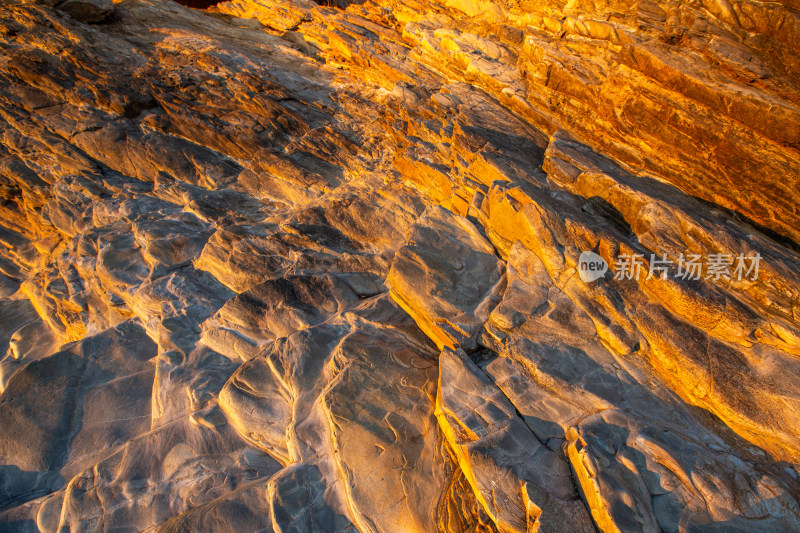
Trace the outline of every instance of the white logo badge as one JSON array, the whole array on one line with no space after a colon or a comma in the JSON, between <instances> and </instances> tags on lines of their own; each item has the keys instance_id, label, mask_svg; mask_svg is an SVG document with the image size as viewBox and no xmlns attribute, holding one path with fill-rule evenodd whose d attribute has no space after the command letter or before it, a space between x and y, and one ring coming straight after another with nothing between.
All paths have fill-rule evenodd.
<instances>
[{"instance_id":1,"label":"white logo badge","mask_svg":"<svg viewBox=\"0 0 800 533\"><path fill-rule=\"evenodd\" d=\"M597 280L603 277L608 270L608 263L600 256L592 252L584 252L579 256L578 267L578 272L582 281L589 283Z\"/></svg>"}]
</instances>

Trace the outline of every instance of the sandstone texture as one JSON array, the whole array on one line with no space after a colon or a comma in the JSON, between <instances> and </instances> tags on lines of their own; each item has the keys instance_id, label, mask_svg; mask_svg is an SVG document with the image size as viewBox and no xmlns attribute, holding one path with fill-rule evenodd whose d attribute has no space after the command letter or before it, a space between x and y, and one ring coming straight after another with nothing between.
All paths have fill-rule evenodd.
<instances>
[{"instance_id":1,"label":"sandstone texture","mask_svg":"<svg viewBox=\"0 0 800 533\"><path fill-rule=\"evenodd\" d=\"M800 532L800 4L795 0L606 0L404 0L398 1L229 0L201 11L167 0L31 0L0 3L0 531L313 532ZM730 270L681 278L674 272L679 257L728 258ZM580 261L588 251L611 268L588 281ZM757 272L737 276L734 260L759 257ZM644 257L635 275L619 275L623 257ZM651 257L673 261L666 274Z\"/></svg>"}]
</instances>

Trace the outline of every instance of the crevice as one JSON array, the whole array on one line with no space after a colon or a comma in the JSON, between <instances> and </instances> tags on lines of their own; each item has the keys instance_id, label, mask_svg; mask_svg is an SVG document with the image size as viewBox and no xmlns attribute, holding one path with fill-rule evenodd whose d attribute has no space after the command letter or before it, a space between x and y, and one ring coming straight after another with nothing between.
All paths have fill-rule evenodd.
<instances>
[{"instance_id":1,"label":"crevice","mask_svg":"<svg viewBox=\"0 0 800 533\"><path fill-rule=\"evenodd\" d=\"M195 9L207 9L216 5L222 2L224 0L173 0L184 6Z\"/></svg>"}]
</instances>

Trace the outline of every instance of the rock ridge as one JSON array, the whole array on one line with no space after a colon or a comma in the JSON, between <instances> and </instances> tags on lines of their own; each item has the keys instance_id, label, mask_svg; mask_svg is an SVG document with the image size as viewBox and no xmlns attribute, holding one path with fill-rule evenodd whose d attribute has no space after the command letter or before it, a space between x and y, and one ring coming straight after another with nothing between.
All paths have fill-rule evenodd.
<instances>
[{"instance_id":1,"label":"rock ridge","mask_svg":"<svg viewBox=\"0 0 800 533\"><path fill-rule=\"evenodd\" d=\"M623 2L484 0L330 2L231 0L200 11L168 0L65 0L0 4L0 503L0 530L20 531L570 532L800 531L800 210L800 3L743 0ZM580 263L587 251L610 267L587 282ZM701 257L706 268L698 277L677 275L678 260ZM737 262L756 258L758 271L736 272ZM636 271L620 272L625 259L640 258Z\"/></svg>"}]
</instances>

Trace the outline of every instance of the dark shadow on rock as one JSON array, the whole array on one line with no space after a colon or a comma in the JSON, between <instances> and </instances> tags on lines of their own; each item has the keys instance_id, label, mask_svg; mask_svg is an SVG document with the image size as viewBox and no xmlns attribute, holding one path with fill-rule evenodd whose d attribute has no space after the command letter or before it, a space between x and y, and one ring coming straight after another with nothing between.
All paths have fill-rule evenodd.
<instances>
[{"instance_id":1,"label":"dark shadow on rock","mask_svg":"<svg viewBox=\"0 0 800 533\"><path fill-rule=\"evenodd\" d=\"M220 3L223 0L174 0L178 3L186 7L197 9L207 9Z\"/></svg>"},{"instance_id":2,"label":"dark shadow on rock","mask_svg":"<svg viewBox=\"0 0 800 533\"><path fill-rule=\"evenodd\" d=\"M636 237L630 225L626 220L624 216L617 208L601 197L595 196L587 199L581 210L594 215L600 216L609 221L611 225L624 235L632 239Z\"/></svg>"},{"instance_id":3,"label":"dark shadow on rock","mask_svg":"<svg viewBox=\"0 0 800 533\"><path fill-rule=\"evenodd\" d=\"M0 533L39 533L40 531L34 520L17 520L13 521L10 521L6 523L0 523Z\"/></svg>"},{"instance_id":4,"label":"dark shadow on rock","mask_svg":"<svg viewBox=\"0 0 800 533\"><path fill-rule=\"evenodd\" d=\"M55 491L64 485L65 481L60 473L52 471L24 471L13 465L0 465L0 511L12 508Z\"/></svg>"},{"instance_id":5,"label":"dark shadow on rock","mask_svg":"<svg viewBox=\"0 0 800 533\"><path fill-rule=\"evenodd\" d=\"M101 454L106 448L110 454L116 444L131 439L137 432L149 430L150 400L154 370L148 360L156 355L156 347L140 326L129 322L69 346L49 357L31 362L13 376L0 400L0 461L10 465L0 467L0 508L21 504L51 492L65 483L59 472L65 465ZM88 410L92 427L84 424L84 415Z\"/></svg>"}]
</instances>

